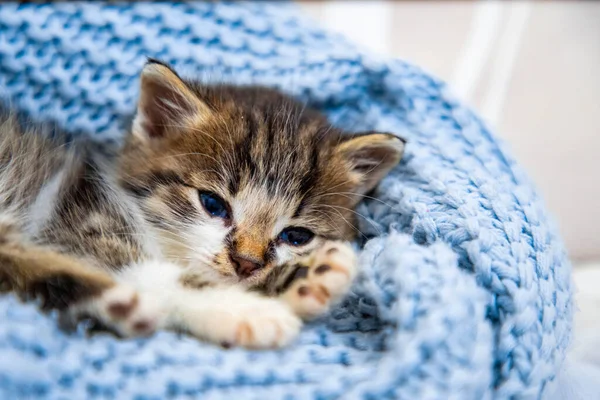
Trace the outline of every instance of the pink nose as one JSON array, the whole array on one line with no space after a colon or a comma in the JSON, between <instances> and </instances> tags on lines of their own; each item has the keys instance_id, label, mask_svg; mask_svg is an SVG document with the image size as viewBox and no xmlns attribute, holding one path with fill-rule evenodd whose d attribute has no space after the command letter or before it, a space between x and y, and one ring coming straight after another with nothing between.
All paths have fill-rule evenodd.
<instances>
[{"instance_id":1,"label":"pink nose","mask_svg":"<svg viewBox=\"0 0 600 400\"><path fill-rule=\"evenodd\" d=\"M253 274L256 271L262 268L265 265L260 261L237 254L231 256L232 263L238 276L242 278L247 278Z\"/></svg>"}]
</instances>

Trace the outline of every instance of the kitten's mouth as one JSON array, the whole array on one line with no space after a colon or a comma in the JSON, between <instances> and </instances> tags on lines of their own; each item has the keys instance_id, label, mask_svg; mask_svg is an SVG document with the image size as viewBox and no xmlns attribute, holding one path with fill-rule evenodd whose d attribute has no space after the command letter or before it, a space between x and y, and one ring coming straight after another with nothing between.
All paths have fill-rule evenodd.
<instances>
[{"instance_id":1,"label":"kitten's mouth","mask_svg":"<svg viewBox=\"0 0 600 400\"><path fill-rule=\"evenodd\" d=\"M254 279L258 274L259 270L249 276L241 276L236 273L233 264L231 267L231 271L220 271L220 275L224 278L229 282L233 284L251 284Z\"/></svg>"}]
</instances>

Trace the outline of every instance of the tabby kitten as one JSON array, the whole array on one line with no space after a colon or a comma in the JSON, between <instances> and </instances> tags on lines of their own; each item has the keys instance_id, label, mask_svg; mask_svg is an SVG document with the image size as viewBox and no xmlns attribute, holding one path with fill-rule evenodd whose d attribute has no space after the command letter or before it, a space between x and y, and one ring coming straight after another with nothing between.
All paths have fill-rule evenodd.
<instances>
[{"instance_id":1,"label":"tabby kitten","mask_svg":"<svg viewBox=\"0 0 600 400\"><path fill-rule=\"evenodd\" d=\"M28 298L39 298L43 308L62 310L62 318L73 321L90 316L122 336L146 335L158 329L184 330L199 338L221 344L259 348L278 347L289 343L299 331L301 320L321 315L347 292L355 273L355 255L347 243L355 234L353 208L402 158L404 141L390 134L378 133L346 135L330 125L324 117L276 91L260 87L207 86L180 78L169 66L151 59L142 70L140 97L132 129L124 145L114 157L83 143L65 144L32 131L23 131L13 116L0 119L0 287Z\"/></svg>"}]
</instances>

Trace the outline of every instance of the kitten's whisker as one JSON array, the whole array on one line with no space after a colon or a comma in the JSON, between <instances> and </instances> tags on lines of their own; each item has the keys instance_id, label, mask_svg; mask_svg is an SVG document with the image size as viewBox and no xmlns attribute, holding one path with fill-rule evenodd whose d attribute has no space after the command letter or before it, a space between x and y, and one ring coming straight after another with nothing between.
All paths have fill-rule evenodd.
<instances>
[{"instance_id":1,"label":"kitten's whisker","mask_svg":"<svg viewBox=\"0 0 600 400\"><path fill-rule=\"evenodd\" d=\"M328 190L332 190L337 188L343 185L345 185L349 183L351 183L354 181L350 178L338 184L328 188Z\"/></svg>"},{"instance_id":2,"label":"kitten's whisker","mask_svg":"<svg viewBox=\"0 0 600 400\"><path fill-rule=\"evenodd\" d=\"M315 212L319 215L326 217L329 221L329 224L328 222L324 222L333 230L335 230L337 231L339 236L341 237L344 236L337 225L334 222L332 218L329 214L319 210L315 210Z\"/></svg>"},{"instance_id":3,"label":"kitten's whisker","mask_svg":"<svg viewBox=\"0 0 600 400\"><path fill-rule=\"evenodd\" d=\"M329 207L335 210L344 221L358 233L364 237L366 239L368 239L366 235L365 235L355 226L347 220L339 210L335 207L327 205L321 205L324 206Z\"/></svg>"},{"instance_id":4,"label":"kitten's whisker","mask_svg":"<svg viewBox=\"0 0 600 400\"><path fill-rule=\"evenodd\" d=\"M364 220L368 222L371 226L377 230L378 234L379 235L383 234L382 233L378 226L374 225L376 224L368 218L362 214L356 211L346 207L330 205L325 206L337 208L350 211L359 216Z\"/></svg>"},{"instance_id":5,"label":"kitten's whisker","mask_svg":"<svg viewBox=\"0 0 600 400\"><path fill-rule=\"evenodd\" d=\"M387 206L394 211L399 212L397 213L402 213L400 210L388 203L378 198L353 192L336 192L332 193L325 193L314 197L319 198L329 196L340 195L345 197L350 198L353 196L357 196L376 201Z\"/></svg>"}]
</instances>

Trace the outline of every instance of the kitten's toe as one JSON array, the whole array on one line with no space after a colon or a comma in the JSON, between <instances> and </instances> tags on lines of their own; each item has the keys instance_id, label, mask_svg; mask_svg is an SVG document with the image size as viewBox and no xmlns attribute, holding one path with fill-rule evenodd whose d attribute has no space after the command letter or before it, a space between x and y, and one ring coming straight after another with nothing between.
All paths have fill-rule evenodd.
<instances>
[{"instance_id":1,"label":"kitten's toe","mask_svg":"<svg viewBox=\"0 0 600 400\"><path fill-rule=\"evenodd\" d=\"M296 313L303 318L308 319L316 317L327 312L333 303L341 299L349 290L356 273L356 256L353 249L347 243L330 241L316 251L313 256L306 260L304 267L308 268L308 272L304 278L297 279L285 293L283 297Z\"/></svg>"}]
</instances>

